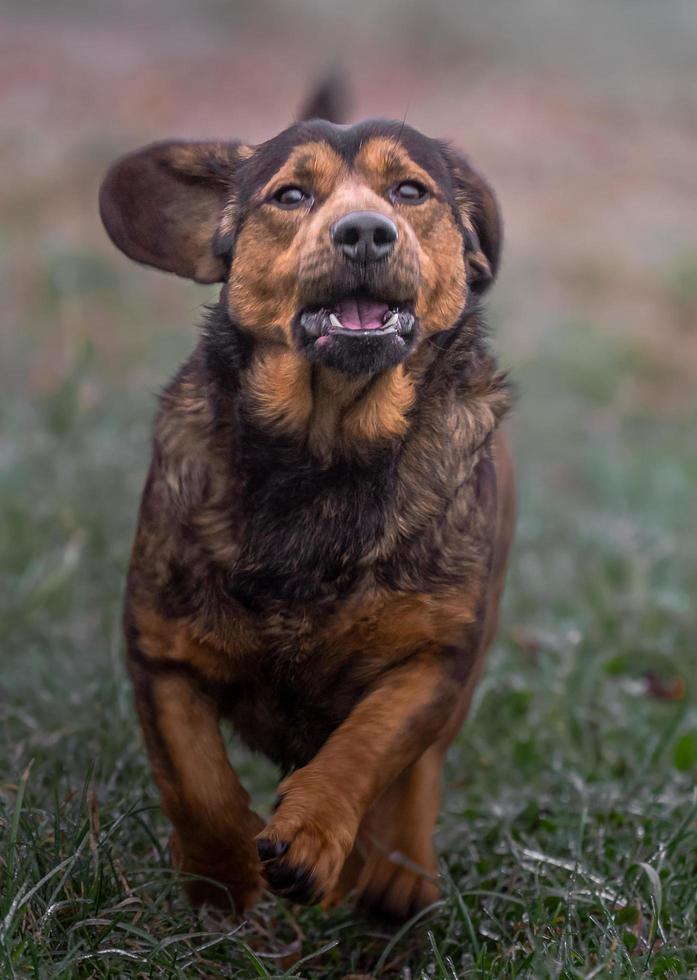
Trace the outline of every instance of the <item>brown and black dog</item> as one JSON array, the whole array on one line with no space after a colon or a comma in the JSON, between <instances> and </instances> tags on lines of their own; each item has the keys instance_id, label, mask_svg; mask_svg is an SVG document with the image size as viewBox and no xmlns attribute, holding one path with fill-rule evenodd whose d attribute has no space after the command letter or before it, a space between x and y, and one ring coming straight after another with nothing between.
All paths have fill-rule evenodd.
<instances>
[{"instance_id":1,"label":"brown and black dog","mask_svg":"<svg viewBox=\"0 0 697 980\"><path fill-rule=\"evenodd\" d=\"M114 243L132 259L202 282L224 284L195 350L163 394L128 582L125 617L129 665L147 747L165 811L173 824L172 854L193 899L244 908L255 902L264 884L294 901L333 903L350 894L364 907L389 918L405 918L438 897L433 839L444 754L464 719L496 622L515 510L510 461L498 426L509 405L507 385L485 343L478 303L497 272L501 242L499 209L488 183L451 147L398 122L372 121L342 127L316 103L305 120L258 147L235 142L167 142L149 146L116 161L100 189L101 216ZM268 755L285 773L273 814L264 826L230 764L219 728L227 718L247 745Z\"/></svg>"}]
</instances>

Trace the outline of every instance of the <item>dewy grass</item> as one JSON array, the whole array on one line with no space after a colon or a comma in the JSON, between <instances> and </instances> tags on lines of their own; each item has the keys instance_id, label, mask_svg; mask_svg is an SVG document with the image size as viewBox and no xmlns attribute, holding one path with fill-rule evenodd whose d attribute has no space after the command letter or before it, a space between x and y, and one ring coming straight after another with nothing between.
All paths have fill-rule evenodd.
<instances>
[{"instance_id":1,"label":"dewy grass","mask_svg":"<svg viewBox=\"0 0 697 980\"><path fill-rule=\"evenodd\" d=\"M341 977L351 973L412 977L687 977L697 970L695 923L697 860L696 740L693 598L697 584L697 555L686 547L686 529L695 525L694 482L697 454L690 425L606 407L597 410L588 391L554 386L570 369L564 344L557 342L552 360L517 371L522 394L512 428L520 466L521 512L502 629L468 724L450 754L445 806L438 830L444 886L443 901L395 934L340 910L328 916L316 909L300 910L268 898L241 924L189 910L167 863L167 834L138 734L120 652L119 617L121 587L146 453L149 395L123 398L121 377L108 378L94 357L77 363L69 404L54 425L50 398L16 404L3 421L6 452L0 483L3 649L0 774L0 975L10 977ZM231 749L263 811L273 796L275 773L232 742ZM555 398L576 421L575 439L551 427L547 413ZM85 404L84 385L100 390L98 405ZM594 335L598 360L606 356Z\"/></svg>"}]
</instances>

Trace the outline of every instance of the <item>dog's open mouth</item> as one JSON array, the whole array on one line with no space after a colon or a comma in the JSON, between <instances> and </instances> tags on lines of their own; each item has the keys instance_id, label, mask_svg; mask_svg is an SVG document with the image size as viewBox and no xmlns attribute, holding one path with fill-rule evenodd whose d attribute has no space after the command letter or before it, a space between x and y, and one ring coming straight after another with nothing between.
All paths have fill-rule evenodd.
<instances>
[{"instance_id":1,"label":"dog's open mouth","mask_svg":"<svg viewBox=\"0 0 697 980\"><path fill-rule=\"evenodd\" d=\"M351 296L329 304L305 308L300 316L300 324L308 338L313 339L320 346L334 336L350 337L355 339L394 336L401 339L408 337L413 331L415 319L412 304L387 302L368 297Z\"/></svg>"}]
</instances>

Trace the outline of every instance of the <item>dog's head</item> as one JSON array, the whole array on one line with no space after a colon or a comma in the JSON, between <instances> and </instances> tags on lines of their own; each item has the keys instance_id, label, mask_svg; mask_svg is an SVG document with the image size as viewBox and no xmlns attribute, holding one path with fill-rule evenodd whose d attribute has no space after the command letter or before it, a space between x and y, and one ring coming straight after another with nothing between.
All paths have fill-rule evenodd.
<instances>
[{"instance_id":1,"label":"dog's head","mask_svg":"<svg viewBox=\"0 0 697 980\"><path fill-rule=\"evenodd\" d=\"M492 189L467 161L444 144L400 123L374 120L346 127L318 119L296 124L256 148L238 143L165 142L148 146L115 162L101 187L100 204L104 225L115 244L132 259L205 283L226 282L223 295L233 323L259 341L283 345L314 361L351 375L376 373L403 361L427 337L454 326L490 284L497 271L501 238L500 217Z\"/></svg>"}]
</instances>

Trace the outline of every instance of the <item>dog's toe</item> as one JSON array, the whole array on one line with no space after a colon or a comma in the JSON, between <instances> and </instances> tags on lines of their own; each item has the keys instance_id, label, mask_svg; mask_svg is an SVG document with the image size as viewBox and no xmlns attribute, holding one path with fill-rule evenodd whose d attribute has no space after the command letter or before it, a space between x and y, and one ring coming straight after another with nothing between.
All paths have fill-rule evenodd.
<instances>
[{"instance_id":1,"label":"dog's toe","mask_svg":"<svg viewBox=\"0 0 697 980\"><path fill-rule=\"evenodd\" d=\"M269 888L278 895L298 903L309 904L319 902L334 885L342 866L345 855L343 848L336 843L331 836L318 832L316 828L307 829L302 826L293 832L286 828L288 832L277 838L269 828L257 839L257 848L261 864L261 872Z\"/></svg>"},{"instance_id":2,"label":"dog's toe","mask_svg":"<svg viewBox=\"0 0 697 980\"><path fill-rule=\"evenodd\" d=\"M304 865L293 865L277 860L265 865L263 871L265 879L273 892L291 901L303 904L309 904L319 901L322 896L312 871Z\"/></svg>"},{"instance_id":3,"label":"dog's toe","mask_svg":"<svg viewBox=\"0 0 697 980\"><path fill-rule=\"evenodd\" d=\"M289 845L286 841L272 840L268 838L258 838L256 841L258 855L261 862L264 863L275 860L287 852Z\"/></svg>"},{"instance_id":4,"label":"dog's toe","mask_svg":"<svg viewBox=\"0 0 697 980\"><path fill-rule=\"evenodd\" d=\"M306 903L319 900L321 896L317 893L313 874L307 866L282 860L289 850L289 842L263 837L257 840L257 849L262 866L262 873L271 890L295 902Z\"/></svg>"},{"instance_id":5,"label":"dog's toe","mask_svg":"<svg viewBox=\"0 0 697 980\"><path fill-rule=\"evenodd\" d=\"M289 897L294 901L304 904L313 904L321 901L323 897L323 892L319 887L314 875L309 869L297 867L293 869L295 876L294 883L289 892Z\"/></svg>"}]
</instances>

